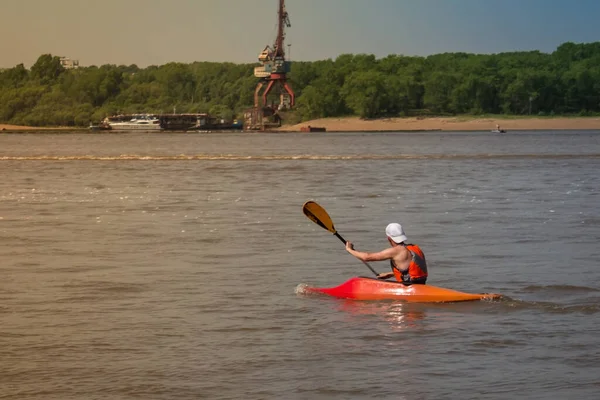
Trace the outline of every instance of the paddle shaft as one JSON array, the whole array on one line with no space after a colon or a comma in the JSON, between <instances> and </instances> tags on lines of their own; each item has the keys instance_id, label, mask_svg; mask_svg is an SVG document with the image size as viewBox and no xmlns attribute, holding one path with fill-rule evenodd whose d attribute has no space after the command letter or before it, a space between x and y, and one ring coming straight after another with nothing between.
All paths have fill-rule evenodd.
<instances>
[{"instance_id":1,"label":"paddle shaft","mask_svg":"<svg viewBox=\"0 0 600 400\"><path fill-rule=\"evenodd\" d=\"M346 245L347 241L336 231L334 234L336 237ZM380 275L366 262L362 260L361 260L373 273L376 276Z\"/></svg>"},{"instance_id":2,"label":"paddle shaft","mask_svg":"<svg viewBox=\"0 0 600 400\"><path fill-rule=\"evenodd\" d=\"M308 218L321 227L332 233L341 241L346 245L347 241L338 233L334 227L333 221L325 209L315 202L313 201L307 201L303 206L303 212ZM377 276L379 275L366 261L360 260Z\"/></svg>"}]
</instances>

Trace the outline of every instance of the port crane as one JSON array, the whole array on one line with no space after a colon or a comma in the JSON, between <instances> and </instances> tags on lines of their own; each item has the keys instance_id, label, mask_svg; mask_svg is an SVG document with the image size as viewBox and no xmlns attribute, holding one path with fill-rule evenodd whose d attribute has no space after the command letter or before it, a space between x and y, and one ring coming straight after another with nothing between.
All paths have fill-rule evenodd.
<instances>
[{"instance_id":1,"label":"port crane","mask_svg":"<svg viewBox=\"0 0 600 400\"><path fill-rule=\"evenodd\" d=\"M289 16L285 6L285 0L278 0L279 4L278 17L278 32L273 47L267 45L257 58L262 65L255 67L254 75L260 79L256 87L254 95L254 109L249 111L246 115L246 128L251 129L263 129L269 126L280 126L280 119L277 112L291 109L295 104L295 94L287 80L287 75L290 71L290 62L286 60L285 47L285 28L291 27ZM279 93L279 104L268 104L268 95L275 92Z\"/></svg>"}]
</instances>

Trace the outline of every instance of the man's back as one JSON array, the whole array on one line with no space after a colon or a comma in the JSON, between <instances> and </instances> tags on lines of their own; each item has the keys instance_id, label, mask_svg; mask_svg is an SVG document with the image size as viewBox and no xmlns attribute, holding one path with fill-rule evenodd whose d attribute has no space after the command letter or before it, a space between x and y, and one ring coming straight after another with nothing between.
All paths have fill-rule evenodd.
<instances>
[{"instance_id":1,"label":"man's back","mask_svg":"<svg viewBox=\"0 0 600 400\"><path fill-rule=\"evenodd\" d=\"M402 271L406 271L409 269L410 263L412 259L412 255L408 249L402 245L397 246L393 247L395 253L392 259L394 265L398 270Z\"/></svg>"}]
</instances>

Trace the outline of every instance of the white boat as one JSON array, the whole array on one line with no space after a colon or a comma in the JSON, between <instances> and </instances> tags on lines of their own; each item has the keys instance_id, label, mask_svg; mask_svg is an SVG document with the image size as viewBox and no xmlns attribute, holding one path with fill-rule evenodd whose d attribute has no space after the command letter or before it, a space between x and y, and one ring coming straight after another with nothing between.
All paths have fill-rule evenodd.
<instances>
[{"instance_id":1,"label":"white boat","mask_svg":"<svg viewBox=\"0 0 600 400\"><path fill-rule=\"evenodd\" d=\"M151 114L125 114L123 115L119 115L107 117L105 118L104 122L111 127L112 130L119 131L157 131L161 129L160 122L156 116Z\"/></svg>"}]
</instances>

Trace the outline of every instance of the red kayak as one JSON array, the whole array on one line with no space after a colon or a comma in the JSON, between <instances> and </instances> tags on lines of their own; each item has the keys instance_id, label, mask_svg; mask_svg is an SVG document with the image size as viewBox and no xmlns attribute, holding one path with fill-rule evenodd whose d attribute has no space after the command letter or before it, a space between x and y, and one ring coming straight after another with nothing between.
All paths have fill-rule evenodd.
<instances>
[{"instance_id":1,"label":"red kayak","mask_svg":"<svg viewBox=\"0 0 600 400\"><path fill-rule=\"evenodd\" d=\"M400 300L408 302L454 302L499 299L497 298L503 297L499 294L474 294L428 285L421 285L417 284L408 286L395 281L388 281L365 277L353 277L339 286L327 288L304 287L302 292L324 294L334 297L339 298L359 300Z\"/></svg>"}]
</instances>

